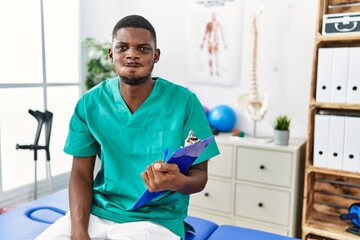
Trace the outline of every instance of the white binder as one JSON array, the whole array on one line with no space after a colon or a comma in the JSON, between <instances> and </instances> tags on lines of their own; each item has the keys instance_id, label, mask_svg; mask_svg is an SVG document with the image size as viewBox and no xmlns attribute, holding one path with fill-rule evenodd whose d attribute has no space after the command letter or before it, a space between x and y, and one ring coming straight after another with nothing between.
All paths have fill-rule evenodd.
<instances>
[{"instance_id":1,"label":"white binder","mask_svg":"<svg viewBox=\"0 0 360 240\"><path fill-rule=\"evenodd\" d=\"M360 168L360 117L349 117L348 115L345 119L345 123L344 146L343 169L343 170L357 172L359 172Z\"/></svg>"},{"instance_id":2,"label":"white binder","mask_svg":"<svg viewBox=\"0 0 360 240\"><path fill-rule=\"evenodd\" d=\"M330 102L333 103L345 103L346 101L347 82L348 74L349 51L349 48L341 47L343 48L334 48L332 70L331 93Z\"/></svg>"},{"instance_id":3,"label":"white binder","mask_svg":"<svg viewBox=\"0 0 360 240\"><path fill-rule=\"evenodd\" d=\"M319 48L318 51L318 63L317 70L316 91L316 101L319 102L330 102L330 101L332 74L333 55L334 49L332 48Z\"/></svg>"},{"instance_id":4,"label":"white binder","mask_svg":"<svg viewBox=\"0 0 360 240\"><path fill-rule=\"evenodd\" d=\"M339 116L331 115L330 118L329 139L329 143L328 150L329 148L328 163L328 168L331 169L342 170L343 163L344 141L345 120L345 116Z\"/></svg>"},{"instance_id":5,"label":"white binder","mask_svg":"<svg viewBox=\"0 0 360 240\"><path fill-rule=\"evenodd\" d=\"M327 168L328 164L327 162L328 156L329 133L330 123L330 116L328 115L323 115L317 114L316 116L315 114L314 133L314 140L313 165L317 167Z\"/></svg>"},{"instance_id":6,"label":"white binder","mask_svg":"<svg viewBox=\"0 0 360 240\"><path fill-rule=\"evenodd\" d=\"M351 49L350 47L349 57L348 78L347 82L346 99L346 103L353 104L360 104L360 47L352 47Z\"/></svg>"}]
</instances>

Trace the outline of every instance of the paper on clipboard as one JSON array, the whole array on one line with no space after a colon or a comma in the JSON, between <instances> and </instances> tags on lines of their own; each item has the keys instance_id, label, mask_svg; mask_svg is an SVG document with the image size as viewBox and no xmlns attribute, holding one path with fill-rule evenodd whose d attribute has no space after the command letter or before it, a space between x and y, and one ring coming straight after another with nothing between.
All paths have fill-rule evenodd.
<instances>
[{"instance_id":1,"label":"paper on clipboard","mask_svg":"<svg viewBox=\"0 0 360 240\"><path fill-rule=\"evenodd\" d=\"M214 136L205 139L191 145L177 149L175 152L174 151L166 163L176 163L178 166L181 173L185 173L192 165L198 157L208 145L214 138ZM164 191L156 192L150 192L146 189L144 192L130 210L134 210L140 207L149 202L156 197L165 192L169 192L168 190Z\"/></svg>"}]
</instances>

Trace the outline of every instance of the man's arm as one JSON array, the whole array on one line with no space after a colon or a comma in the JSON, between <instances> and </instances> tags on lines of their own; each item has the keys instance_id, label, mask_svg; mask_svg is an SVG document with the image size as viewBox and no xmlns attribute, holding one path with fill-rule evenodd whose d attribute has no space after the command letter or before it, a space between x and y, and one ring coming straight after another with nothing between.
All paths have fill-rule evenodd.
<instances>
[{"instance_id":1,"label":"man's arm","mask_svg":"<svg viewBox=\"0 0 360 240\"><path fill-rule=\"evenodd\" d=\"M73 157L72 167L69 184L69 200L70 204L71 224L71 239L90 239L88 232L88 227L93 196L93 173L95 162L96 156L92 156L90 157Z\"/></svg>"},{"instance_id":2,"label":"man's arm","mask_svg":"<svg viewBox=\"0 0 360 240\"><path fill-rule=\"evenodd\" d=\"M167 190L175 191L184 194L190 194L194 193L199 192L204 189L207 182L207 161L194 165L184 174L180 173L178 166L175 164L169 164L161 162L156 162L147 167L146 171L142 172L142 177L145 183L147 188L150 192L154 192L158 191Z\"/></svg>"}]
</instances>

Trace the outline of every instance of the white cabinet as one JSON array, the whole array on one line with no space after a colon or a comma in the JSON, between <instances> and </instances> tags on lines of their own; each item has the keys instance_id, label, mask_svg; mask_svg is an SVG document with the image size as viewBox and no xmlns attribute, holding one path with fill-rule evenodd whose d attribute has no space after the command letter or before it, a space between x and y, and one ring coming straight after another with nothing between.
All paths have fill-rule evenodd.
<instances>
[{"instance_id":1,"label":"white cabinet","mask_svg":"<svg viewBox=\"0 0 360 240\"><path fill-rule=\"evenodd\" d=\"M219 180L212 179L208 179L208 183L204 190L201 193L193 195L191 198L191 204L198 207L230 214L231 212L231 203L230 199L232 198L232 183L230 182Z\"/></svg>"},{"instance_id":2,"label":"white cabinet","mask_svg":"<svg viewBox=\"0 0 360 240\"><path fill-rule=\"evenodd\" d=\"M189 215L203 217L213 221L220 225L231 224L299 238L301 230L302 184L303 180L298 178L303 176L304 163L305 141L300 139L291 139L288 146L278 146L271 143L251 142L243 139L226 135L220 135L215 138L221 154L209 161L209 177L207 185L202 192L191 195L189 210Z\"/></svg>"}]
</instances>

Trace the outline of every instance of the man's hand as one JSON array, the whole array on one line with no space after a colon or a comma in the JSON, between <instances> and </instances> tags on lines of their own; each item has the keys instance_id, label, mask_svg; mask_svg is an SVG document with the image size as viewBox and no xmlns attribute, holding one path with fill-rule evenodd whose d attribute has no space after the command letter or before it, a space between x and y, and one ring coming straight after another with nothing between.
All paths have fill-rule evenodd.
<instances>
[{"instance_id":1,"label":"man's hand","mask_svg":"<svg viewBox=\"0 0 360 240\"><path fill-rule=\"evenodd\" d=\"M146 185L147 189L151 192L156 192L166 190L177 191L181 188L186 184L186 176L182 174L179 170L178 166L175 164L170 164L158 161L149 165L146 169L141 175Z\"/></svg>"},{"instance_id":2,"label":"man's hand","mask_svg":"<svg viewBox=\"0 0 360 240\"><path fill-rule=\"evenodd\" d=\"M159 161L150 165L141 175L144 181L147 188L150 192L155 192L159 191L168 190L175 191L184 194L190 194L194 193L199 192L205 187L207 180L207 161L191 166L189 170L183 175L179 170L177 164L170 164Z\"/></svg>"}]
</instances>

